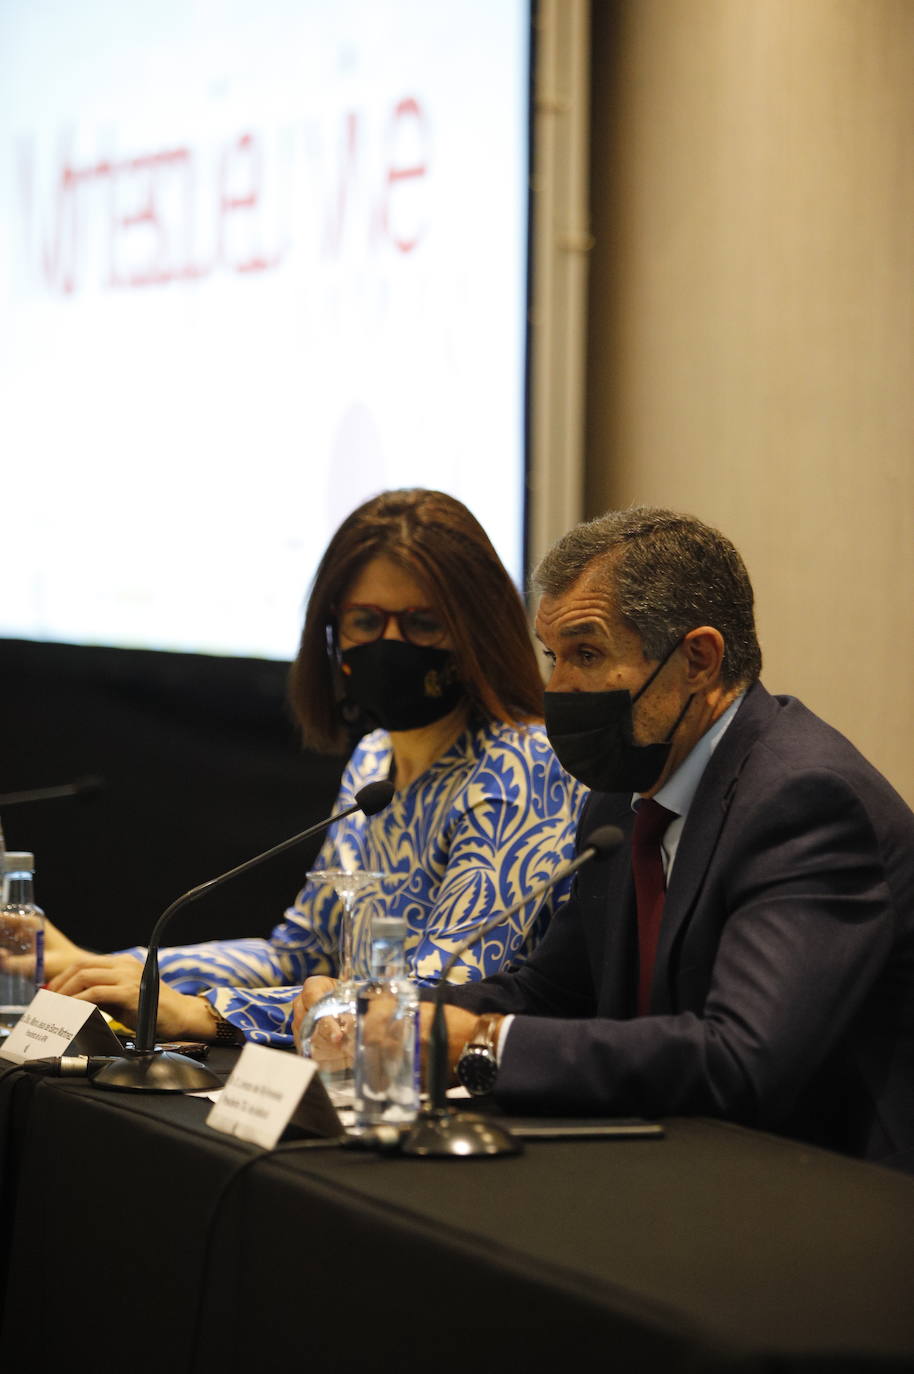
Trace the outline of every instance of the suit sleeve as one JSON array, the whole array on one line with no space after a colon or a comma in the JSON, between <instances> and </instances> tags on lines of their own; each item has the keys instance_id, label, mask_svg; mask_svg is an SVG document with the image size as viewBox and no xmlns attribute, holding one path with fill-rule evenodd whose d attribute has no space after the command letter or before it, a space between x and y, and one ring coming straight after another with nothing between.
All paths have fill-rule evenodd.
<instances>
[{"instance_id":1,"label":"suit sleeve","mask_svg":"<svg viewBox=\"0 0 914 1374\"><path fill-rule=\"evenodd\" d=\"M591 1016L595 1005L593 985L581 933L575 894L553 919L540 945L518 968L448 990L447 1002L473 1011L519 1014L531 1017Z\"/></svg>"},{"instance_id":2,"label":"suit sleeve","mask_svg":"<svg viewBox=\"0 0 914 1374\"><path fill-rule=\"evenodd\" d=\"M843 779L824 770L732 808L692 921L705 931L719 924L720 936L703 1005L681 1013L621 1020L518 1016L507 1035L499 1076L498 1098L508 1109L619 1114L711 1114L761 1126L774 1126L789 1114L808 1080L839 1043L864 999L868 996L892 946L896 917L876 837L865 808ZM686 930L679 958L685 967L690 957L690 931Z\"/></svg>"}]
</instances>

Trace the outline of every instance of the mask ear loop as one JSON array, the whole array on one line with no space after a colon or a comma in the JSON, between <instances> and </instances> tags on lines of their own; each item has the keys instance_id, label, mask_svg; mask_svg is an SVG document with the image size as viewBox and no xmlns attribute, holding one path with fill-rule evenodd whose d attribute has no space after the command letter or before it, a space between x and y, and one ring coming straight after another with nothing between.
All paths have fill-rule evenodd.
<instances>
[{"instance_id":1,"label":"mask ear loop","mask_svg":"<svg viewBox=\"0 0 914 1374\"><path fill-rule=\"evenodd\" d=\"M631 698L632 706L648 688L665 666L682 641L682 636L672 646L666 655L660 662L640 689ZM683 719L693 700L694 694L690 694L667 735L663 741L665 744L670 742Z\"/></svg>"},{"instance_id":2,"label":"mask ear loop","mask_svg":"<svg viewBox=\"0 0 914 1374\"><path fill-rule=\"evenodd\" d=\"M694 694L690 694L687 698L685 703L664 741L664 743L669 743L685 716L694 698Z\"/></svg>"},{"instance_id":3,"label":"mask ear loop","mask_svg":"<svg viewBox=\"0 0 914 1374\"><path fill-rule=\"evenodd\" d=\"M650 686L668 662L675 651L683 640L681 636L671 647L667 653L647 679L638 690L631 698L632 704L636 702Z\"/></svg>"}]
</instances>

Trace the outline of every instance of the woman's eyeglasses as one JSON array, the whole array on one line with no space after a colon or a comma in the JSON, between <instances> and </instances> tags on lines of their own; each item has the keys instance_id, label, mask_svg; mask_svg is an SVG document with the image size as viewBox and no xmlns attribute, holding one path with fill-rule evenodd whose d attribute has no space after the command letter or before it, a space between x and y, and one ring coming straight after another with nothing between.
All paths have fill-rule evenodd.
<instances>
[{"instance_id":1,"label":"woman's eyeglasses","mask_svg":"<svg viewBox=\"0 0 914 1374\"><path fill-rule=\"evenodd\" d=\"M423 647L434 646L445 637L446 627L435 613L427 608L411 607L396 611L387 610L371 604L349 603L341 608L337 616L337 625L340 636L358 644L372 643L382 638L391 619L395 620L404 639L416 646Z\"/></svg>"}]
</instances>

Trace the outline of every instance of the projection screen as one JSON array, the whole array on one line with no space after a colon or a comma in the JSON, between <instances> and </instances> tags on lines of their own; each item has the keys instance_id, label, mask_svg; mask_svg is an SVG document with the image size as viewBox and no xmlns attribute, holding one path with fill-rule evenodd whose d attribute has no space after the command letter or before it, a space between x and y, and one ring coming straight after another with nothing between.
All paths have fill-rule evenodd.
<instances>
[{"instance_id":1,"label":"projection screen","mask_svg":"<svg viewBox=\"0 0 914 1374\"><path fill-rule=\"evenodd\" d=\"M385 487L436 486L463 498L486 527L515 578L522 579L528 210L529 6L519 0L129 0L4 0L0 7L0 379L4 460L2 637L282 659L294 656L307 586L330 532L357 502Z\"/></svg>"}]
</instances>

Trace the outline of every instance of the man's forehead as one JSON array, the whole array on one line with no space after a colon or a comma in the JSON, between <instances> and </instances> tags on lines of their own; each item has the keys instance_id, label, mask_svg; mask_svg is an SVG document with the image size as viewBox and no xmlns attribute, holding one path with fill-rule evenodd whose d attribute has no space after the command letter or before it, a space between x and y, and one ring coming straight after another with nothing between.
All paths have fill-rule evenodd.
<instances>
[{"instance_id":1,"label":"man's forehead","mask_svg":"<svg viewBox=\"0 0 914 1374\"><path fill-rule=\"evenodd\" d=\"M608 635L609 625L606 616L593 616L582 613L565 616L558 614L553 617L537 615L537 630L548 633L563 639L602 636Z\"/></svg>"},{"instance_id":2,"label":"man's forehead","mask_svg":"<svg viewBox=\"0 0 914 1374\"><path fill-rule=\"evenodd\" d=\"M543 594L536 613L537 630L541 633L545 631L567 637L591 634L605 634L610 631L616 619L615 599L605 581L585 573L581 578L563 593L557 595Z\"/></svg>"}]
</instances>

